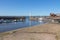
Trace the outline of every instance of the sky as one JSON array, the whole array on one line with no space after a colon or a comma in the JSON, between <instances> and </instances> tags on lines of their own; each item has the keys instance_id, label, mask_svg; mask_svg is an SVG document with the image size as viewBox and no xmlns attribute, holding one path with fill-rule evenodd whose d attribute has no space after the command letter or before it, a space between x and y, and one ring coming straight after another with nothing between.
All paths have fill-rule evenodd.
<instances>
[{"instance_id":1,"label":"sky","mask_svg":"<svg viewBox=\"0 0 60 40\"><path fill-rule=\"evenodd\" d=\"M0 0L0 16L32 16L30 15L35 16L48 16L51 12L54 13L60 13L60 0Z\"/></svg>"}]
</instances>

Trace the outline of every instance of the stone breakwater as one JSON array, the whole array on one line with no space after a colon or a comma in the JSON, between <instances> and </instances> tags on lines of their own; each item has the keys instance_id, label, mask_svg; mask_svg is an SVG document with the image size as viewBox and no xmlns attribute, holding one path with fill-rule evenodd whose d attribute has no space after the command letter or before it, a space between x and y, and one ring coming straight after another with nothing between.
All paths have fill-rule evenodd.
<instances>
[{"instance_id":1,"label":"stone breakwater","mask_svg":"<svg viewBox=\"0 0 60 40\"><path fill-rule=\"evenodd\" d=\"M39 25L32 27L24 28L12 31L3 33L0 33L0 40L60 40L60 24L42 24L44 25Z\"/></svg>"}]
</instances>

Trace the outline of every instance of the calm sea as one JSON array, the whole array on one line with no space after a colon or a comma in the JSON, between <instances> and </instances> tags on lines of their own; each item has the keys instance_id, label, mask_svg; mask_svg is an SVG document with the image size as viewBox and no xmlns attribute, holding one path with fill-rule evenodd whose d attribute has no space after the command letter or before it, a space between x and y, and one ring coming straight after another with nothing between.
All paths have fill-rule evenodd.
<instances>
[{"instance_id":1,"label":"calm sea","mask_svg":"<svg viewBox=\"0 0 60 40\"><path fill-rule=\"evenodd\" d=\"M28 16L27 18L26 16L26 20L23 22L16 22L8 23L4 23L0 24L0 32L4 32L13 30L22 28L27 27L31 27L35 25L43 24L43 22L35 21L30 21Z\"/></svg>"}]
</instances>

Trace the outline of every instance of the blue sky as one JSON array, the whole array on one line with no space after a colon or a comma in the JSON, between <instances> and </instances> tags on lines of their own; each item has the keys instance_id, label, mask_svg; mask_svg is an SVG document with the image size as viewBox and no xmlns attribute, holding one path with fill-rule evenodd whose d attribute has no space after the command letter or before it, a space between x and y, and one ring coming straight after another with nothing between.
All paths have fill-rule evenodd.
<instances>
[{"instance_id":1,"label":"blue sky","mask_svg":"<svg viewBox=\"0 0 60 40\"><path fill-rule=\"evenodd\" d=\"M50 14L50 12L59 13L60 13L60 0L0 0L0 16L29 16L31 12L32 17L33 16L46 16Z\"/></svg>"}]
</instances>

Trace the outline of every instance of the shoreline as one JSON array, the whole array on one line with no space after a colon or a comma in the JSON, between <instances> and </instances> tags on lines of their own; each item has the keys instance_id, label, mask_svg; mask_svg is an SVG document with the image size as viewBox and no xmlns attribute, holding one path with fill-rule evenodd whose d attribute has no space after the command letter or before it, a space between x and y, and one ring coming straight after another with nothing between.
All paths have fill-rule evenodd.
<instances>
[{"instance_id":1,"label":"shoreline","mask_svg":"<svg viewBox=\"0 0 60 40\"><path fill-rule=\"evenodd\" d=\"M9 31L3 32L0 33L1 36L1 34L10 33L8 34L16 32L20 30L33 27L38 26L44 25L49 23L45 23L43 24L39 24L32 26L21 28Z\"/></svg>"},{"instance_id":2,"label":"shoreline","mask_svg":"<svg viewBox=\"0 0 60 40\"><path fill-rule=\"evenodd\" d=\"M3 34L1 35L5 34L9 34L14 33L22 29L28 28L40 25L45 25L43 24L37 24L37 25L26 27L13 30L4 32L1 32L0 35Z\"/></svg>"},{"instance_id":3,"label":"shoreline","mask_svg":"<svg viewBox=\"0 0 60 40\"><path fill-rule=\"evenodd\" d=\"M21 35L24 39L24 40L28 38L29 37L30 37L34 38L35 40L34 36L35 38L37 36L39 37L35 39L39 39L38 38L42 39L41 38L40 38L42 34L42 38L43 38L44 38L44 34L46 39L46 36L50 38L52 38L52 40L60 40L60 24L48 23L49 24L36 25L32 27L23 28L19 29L6 32L2 33L0 33L0 37L2 37L6 39L7 39L8 36L9 39L13 39L11 38L17 39L17 38L21 38ZM18 37L16 38L15 38L13 37ZM24 38L25 36L26 38ZM31 36L29 36L29 35L30 35ZM23 39L22 38L22 40L23 40ZM50 39L49 38L49 40L50 40ZM26 36L27 36L27 37L26 37Z\"/></svg>"}]
</instances>

